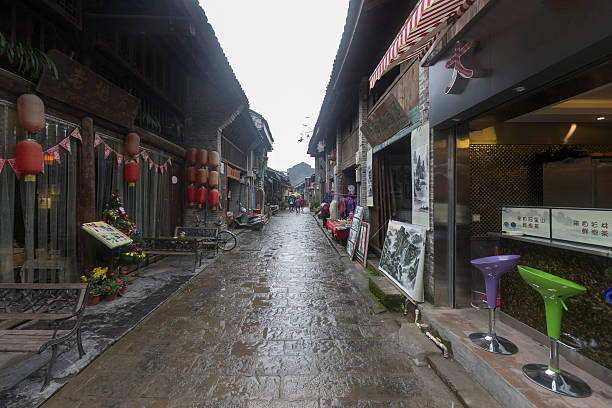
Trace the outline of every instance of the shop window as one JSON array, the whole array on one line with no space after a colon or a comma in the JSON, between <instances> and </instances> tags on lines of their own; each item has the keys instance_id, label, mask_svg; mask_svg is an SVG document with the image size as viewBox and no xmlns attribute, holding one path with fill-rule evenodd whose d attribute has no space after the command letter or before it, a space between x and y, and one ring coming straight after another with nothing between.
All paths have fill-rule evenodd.
<instances>
[{"instance_id":1,"label":"shop window","mask_svg":"<svg viewBox=\"0 0 612 408\"><path fill-rule=\"evenodd\" d=\"M96 216L101 219L106 203L114 190L118 192L125 206L125 210L140 231L142 231L144 236L157 236L171 233L163 228L163 219L166 210L165 205L170 189L170 175L166 173L162 174L153 167L149 170L149 163L141 158L139 162L139 175L138 180L132 188L124 180L124 162L118 167L116 153L123 154L123 141L112 137L104 133L98 132L103 141L113 150L107 158L104 157L104 145L99 145L95 153L96 161ZM155 164L163 165L169 157L151 149L145 149L148 155Z\"/></svg>"},{"instance_id":2,"label":"shop window","mask_svg":"<svg viewBox=\"0 0 612 408\"><path fill-rule=\"evenodd\" d=\"M54 160L53 156L45 153L44 158L44 173L36 175L36 182L25 182L24 177L18 178L7 162L0 173L0 282L71 282L79 278L76 263L76 215L74 210L76 202L77 158L80 143L77 139L69 138L71 153L60 147L59 152L60 163ZM15 144L27 138L25 133L17 123L17 113L14 105L0 101L0 157L5 159L15 157ZM47 115L45 129L29 136L42 145L44 151L56 145L70 135L76 125L52 117Z\"/></svg>"}]
</instances>

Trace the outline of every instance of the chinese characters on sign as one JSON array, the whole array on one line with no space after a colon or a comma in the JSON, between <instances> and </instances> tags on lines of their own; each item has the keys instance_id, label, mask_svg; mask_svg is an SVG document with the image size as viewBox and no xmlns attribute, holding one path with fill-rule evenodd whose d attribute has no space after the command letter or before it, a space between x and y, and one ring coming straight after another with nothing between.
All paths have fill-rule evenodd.
<instances>
[{"instance_id":1,"label":"chinese characters on sign","mask_svg":"<svg viewBox=\"0 0 612 408\"><path fill-rule=\"evenodd\" d=\"M389 94L386 98L372 114L368 118L366 122L361 126L361 130L371 146L375 146L382 143L412 123L408 115L393 95Z\"/></svg>"},{"instance_id":2,"label":"chinese characters on sign","mask_svg":"<svg viewBox=\"0 0 612 408\"><path fill-rule=\"evenodd\" d=\"M127 236L117 229L104 222L92 222L82 224L82 229L84 230L111 249L131 243L132 239Z\"/></svg>"},{"instance_id":3,"label":"chinese characters on sign","mask_svg":"<svg viewBox=\"0 0 612 408\"><path fill-rule=\"evenodd\" d=\"M445 94L458 94L462 92L467 84L468 79L474 77L475 71L469 68L464 65L470 58L473 51L473 42L470 41L462 46L460 42L457 41L454 48L454 55L446 62L445 67L453 70L451 81L445 90ZM465 59L462 61L462 56Z\"/></svg>"},{"instance_id":4,"label":"chinese characters on sign","mask_svg":"<svg viewBox=\"0 0 612 408\"><path fill-rule=\"evenodd\" d=\"M552 209L552 238L609 247L612 247L612 241L610 238L610 233L612 229L612 211L608 210L599 210L591 209L587 210L571 209Z\"/></svg>"},{"instance_id":5,"label":"chinese characters on sign","mask_svg":"<svg viewBox=\"0 0 612 408\"><path fill-rule=\"evenodd\" d=\"M550 223L549 225L550 211L548 208L527 207L502 207L502 232L521 232L525 235L541 237L546 238L550 238Z\"/></svg>"}]
</instances>

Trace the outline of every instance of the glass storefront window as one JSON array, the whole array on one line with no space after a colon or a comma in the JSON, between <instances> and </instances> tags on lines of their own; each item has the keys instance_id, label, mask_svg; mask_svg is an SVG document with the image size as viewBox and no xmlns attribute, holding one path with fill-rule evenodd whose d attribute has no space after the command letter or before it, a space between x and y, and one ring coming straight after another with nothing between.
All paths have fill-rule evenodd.
<instances>
[{"instance_id":1,"label":"glass storefront window","mask_svg":"<svg viewBox=\"0 0 612 408\"><path fill-rule=\"evenodd\" d=\"M61 147L59 148L60 162L55 161L51 155L44 154L44 173L36 175L36 183L26 183L23 177L18 178L7 162L0 174L0 282L64 282L75 281L78 277L76 258L76 215L74 210L76 203L77 156L80 143L77 139L70 138L71 154ZM15 147L18 142L27 138L26 133L18 126L16 107L11 103L0 101L0 157L7 159L15 157ZM45 128L39 132L28 136L42 145L44 151L54 146L70 135L76 125L47 115Z\"/></svg>"},{"instance_id":2,"label":"glass storefront window","mask_svg":"<svg viewBox=\"0 0 612 408\"><path fill-rule=\"evenodd\" d=\"M131 187L124 181L124 163L118 167L115 153L111 153L105 160L104 155L104 145L99 145L96 149L95 155L96 159L96 210L97 218L101 219L105 206L113 191L117 191L124 203L126 212L144 236L158 236L170 233L163 230L161 220L166 210L164 197L170 191L170 175L166 173L156 172L154 168L149 169L148 161L139 159L139 176L135 186ZM120 154L124 154L123 141L98 131L98 134L107 145ZM156 151L144 148L155 164L161 165L165 163L169 156L160 153Z\"/></svg>"}]
</instances>

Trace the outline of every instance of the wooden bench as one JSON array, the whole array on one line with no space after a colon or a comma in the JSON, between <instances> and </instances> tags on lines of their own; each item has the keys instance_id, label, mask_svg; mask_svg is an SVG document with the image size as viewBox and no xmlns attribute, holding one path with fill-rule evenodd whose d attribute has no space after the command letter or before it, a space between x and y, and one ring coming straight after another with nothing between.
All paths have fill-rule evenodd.
<instances>
[{"instance_id":1,"label":"wooden bench","mask_svg":"<svg viewBox=\"0 0 612 408\"><path fill-rule=\"evenodd\" d=\"M201 263L201 247L199 242L204 239L189 237L184 238L166 237L143 237L145 244L144 251L150 255L165 255L194 256L193 272Z\"/></svg>"},{"instance_id":2,"label":"wooden bench","mask_svg":"<svg viewBox=\"0 0 612 408\"><path fill-rule=\"evenodd\" d=\"M19 328L7 330L0 330L0 351L27 352L36 352L41 353L51 346L52 353L43 385L41 391L49 384L53 365L56 359L59 345L75 337L77 343L80 359L85 355L82 343L81 327L89 286L85 283L0 283L0 321L12 320L17 321L32 320L47 321L49 329L35 329ZM65 328L60 330L61 324L65 323Z\"/></svg>"},{"instance_id":3,"label":"wooden bench","mask_svg":"<svg viewBox=\"0 0 612 408\"><path fill-rule=\"evenodd\" d=\"M200 249L204 250L202 249L213 247L217 255L219 250L218 246L218 242L219 228L215 227L210 228L200 227L188 227L178 226L175 227L174 236L180 236L181 233L184 233L185 237L196 238L200 239L199 241Z\"/></svg>"}]
</instances>

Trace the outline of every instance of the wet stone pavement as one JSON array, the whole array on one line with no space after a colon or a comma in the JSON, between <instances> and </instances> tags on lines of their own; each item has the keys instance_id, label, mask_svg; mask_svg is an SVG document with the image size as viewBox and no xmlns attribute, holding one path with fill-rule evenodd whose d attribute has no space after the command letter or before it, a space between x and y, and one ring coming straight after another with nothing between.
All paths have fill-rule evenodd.
<instances>
[{"instance_id":1,"label":"wet stone pavement","mask_svg":"<svg viewBox=\"0 0 612 408\"><path fill-rule=\"evenodd\" d=\"M398 351L398 323L372 313L367 301L350 280L349 273L310 214L281 213L273 218L262 232L248 232L239 236L239 246L230 253L221 256L146 320L97 359L50 399L43 407L322 407L451 407L450 394L443 383L425 379L417 370L430 370L413 366L407 355Z\"/></svg>"}]
</instances>

